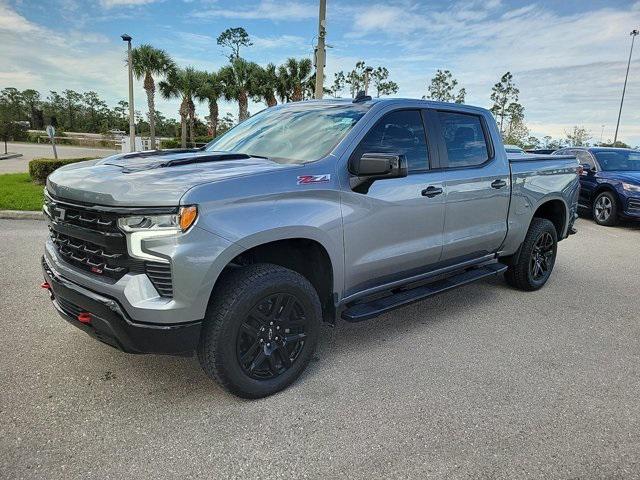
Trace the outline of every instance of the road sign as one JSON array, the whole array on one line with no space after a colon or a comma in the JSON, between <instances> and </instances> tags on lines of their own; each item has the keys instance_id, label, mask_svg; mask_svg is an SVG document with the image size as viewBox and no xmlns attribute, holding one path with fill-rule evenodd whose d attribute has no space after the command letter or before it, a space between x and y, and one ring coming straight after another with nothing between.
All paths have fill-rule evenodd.
<instances>
[{"instance_id":1,"label":"road sign","mask_svg":"<svg viewBox=\"0 0 640 480\"><path fill-rule=\"evenodd\" d=\"M51 125L47 125L46 130L47 133L51 141L54 157L56 159L58 159L57 152L55 144L55 128Z\"/></svg>"}]
</instances>

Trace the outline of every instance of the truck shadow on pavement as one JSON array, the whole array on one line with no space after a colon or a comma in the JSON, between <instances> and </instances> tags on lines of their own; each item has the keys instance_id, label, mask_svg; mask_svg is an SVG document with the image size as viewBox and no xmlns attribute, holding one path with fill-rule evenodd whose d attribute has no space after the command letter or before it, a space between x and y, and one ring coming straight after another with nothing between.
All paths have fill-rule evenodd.
<instances>
[{"instance_id":1,"label":"truck shadow on pavement","mask_svg":"<svg viewBox=\"0 0 640 480\"><path fill-rule=\"evenodd\" d=\"M396 363L395 355L402 355L403 351L395 349L376 352L380 347L400 342L420 348L429 348L418 343L420 339L454 327L463 315L479 305L491 305L500 293L503 278L491 279L431 298L361 323L348 323L338 318L335 327L324 326L316 353L307 369L293 387L279 394L299 388L301 384L313 389L314 379L323 377L327 368L344 368L367 352L373 355L380 353L381 368L385 368L384 362ZM189 403L231 402L242 401L223 390L201 370L196 357L178 357L155 355L135 355L125 354L87 337L81 332L74 332L78 335L69 335L66 347L76 358L79 350L86 350L91 362L74 366L79 370L91 369L93 373L89 377L89 388L103 390L105 395L114 395L138 396L151 403L162 402L174 397L189 398Z\"/></svg>"}]
</instances>

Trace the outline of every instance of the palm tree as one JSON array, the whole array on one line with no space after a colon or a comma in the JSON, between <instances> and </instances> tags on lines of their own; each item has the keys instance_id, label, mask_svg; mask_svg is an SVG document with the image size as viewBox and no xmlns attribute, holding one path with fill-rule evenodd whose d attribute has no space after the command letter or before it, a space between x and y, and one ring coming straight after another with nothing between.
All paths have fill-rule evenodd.
<instances>
[{"instance_id":1,"label":"palm tree","mask_svg":"<svg viewBox=\"0 0 640 480\"><path fill-rule=\"evenodd\" d=\"M264 101L268 107L271 107L277 105L276 94L279 90L279 79L277 73L276 67L273 63L269 63L265 68L260 68L258 75L255 101Z\"/></svg>"},{"instance_id":2,"label":"palm tree","mask_svg":"<svg viewBox=\"0 0 640 480\"><path fill-rule=\"evenodd\" d=\"M169 55L163 50L155 48L149 44L144 44L137 47L132 50L132 71L138 80L144 78L144 88L147 94L151 149L155 149L156 144L155 137L155 87L154 76L165 76L171 71L175 69L175 64Z\"/></svg>"},{"instance_id":3,"label":"palm tree","mask_svg":"<svg viewBox=\"0 0 640 480\"><path fill-rule=\"evenodd\" d=\"M197 91L195 92L195 96L198 100L208 102L209 110L209 119L213 139L216 138L218 125L219 114L218 101L223 93L223 84L220 75L215 72L200 72L200 79Z\"/></svg>"},{"instance_id":4,"label":"palm tree","mask_svg":"<svg viewBox=\"0 0 640 480\"><path fill-rule=\"evenodd\" d=\"M279 90L280 96L288 101L301 101L304 96L304 91L305 85L309 78L312 72L312 64L311 60L307 58L299 60L290 57L285 63L278 68L278 76L280 80L280 88Z\"/></svg>"},{"instance_id":5,"label":"palm tree","mask_svg":"<svg viewBox=\"0 0 640 480\"><path fill-rule=\"evenodd\" d=\"M181 121L181 144L182 148L186 148L187 127L187 121L190 125L190 140L193 145L194 141L194 129L195 107L193 100L199 88L202 77L200 73L190 66L184 69L177 69L170 71L167 75L165 80L160 82L159 86L162 96L167 99L176 98L181 98L181 103L179 109Z\"/></svg>"},{"instance_id":6,"label":"palm tree","mask_svg":"<svg viewBox=\"0 0 640 480\"><path fill-rule=\"evenodd\" d=\"M239 108L239 121L241 122L248 118L248 102L249 96L254 96L258 90L258 76L260 67L255 63L238 57L232 59L229 65L225 66L220 69L219 74L223 84L223 94L226 100L234 100L238 102Z\"/></svg>"}]
</instances>

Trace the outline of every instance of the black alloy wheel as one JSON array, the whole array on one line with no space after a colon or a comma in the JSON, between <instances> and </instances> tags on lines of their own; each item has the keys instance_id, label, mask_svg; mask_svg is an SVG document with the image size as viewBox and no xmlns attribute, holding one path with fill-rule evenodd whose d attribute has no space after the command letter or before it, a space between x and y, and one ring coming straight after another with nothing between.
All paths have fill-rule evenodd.
<instances>
[{"instance_id":1,"label":"black alloy wheel","mask_svg":"<svg viewBox=\"0 0 640 480\"><path fill-rule=\"evenodd\" d=\"M535 243L531 253L529 265L529 272L533 280L537 282L549 275L552 268L555 255L555 242L552 236L549 232L543 232L538 238Z\"/></svg>"},{"instance_id":2,"label":"black alloy wheel","mask_svg":"<svg viewBox=\"0 0 640 480\"><path fill-rule=\"evenodd\" d=\"M252 308L242 324L236 342L236 350L239 363L247 375L256 379L272 379L282 374L293 366L304 348L305 338L306 316L303 306L294 295L287 293L278 293L264 298Z\"/></svg>"},{"instance_id":3,"label":"black alloy wheel","mask_svg":"<svg viewBox=\"0 0 640 480\"><path fill-rule=\"evenodd\" d=\"M508 268L505 274L505 280L511 285L521 290L528 291L534 291L544 286L551 274L554 267L557 253L558 236L555 225L549 219L539 218L533 218L526 236L518 252L513 256L506 259Z\"/></svg>"}]
</instances>

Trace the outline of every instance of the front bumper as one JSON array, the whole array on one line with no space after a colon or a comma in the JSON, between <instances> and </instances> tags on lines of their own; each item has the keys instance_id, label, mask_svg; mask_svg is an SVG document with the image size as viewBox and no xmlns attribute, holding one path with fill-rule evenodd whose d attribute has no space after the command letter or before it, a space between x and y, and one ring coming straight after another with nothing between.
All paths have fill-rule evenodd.
<instances>
[{"instance_id":1,"label":"front bumper","mask_svg":"<svg viewBox=\"0 0 640 480\"><path fill-rule=\"evenodd\" d=\"M640 196L629 196L624 200L625 205L625 209L622 213L624 217L631 219L640 219Z\"/></svg>"},{"instance_id":2,"label":"front bumper","mask_svg":"<svg viewBox=\"0 0 640 480\"><path fill-rule=\"evenodd\" d=\"M70 323L100 341L128 353L147 353L185 355L190 355L195 349L199 340L202 321L197 321L175 325L140 323L130 318L116 300L98 294L74 283L53 271L43 256L42 263L45 286L49 291L53 305L61 316Z\"/></svg>"}]
</instances>

